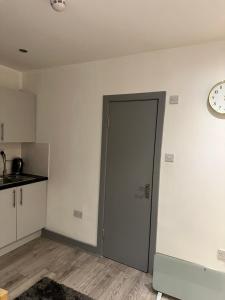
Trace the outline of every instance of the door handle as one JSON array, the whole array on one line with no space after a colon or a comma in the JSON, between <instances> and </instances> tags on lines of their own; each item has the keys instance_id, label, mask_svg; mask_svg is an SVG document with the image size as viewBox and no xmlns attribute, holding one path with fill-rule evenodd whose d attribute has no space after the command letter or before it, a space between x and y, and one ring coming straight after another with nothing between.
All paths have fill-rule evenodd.
<instances>
[{"instance_id":1,"label":"door handle","mask_svg":"<svg viewBox=\"0 0 225 300\"><path fill-rule=\"evenodd\" d=\"M4 125L5 124L1 123L1 141L5 140L4 139Z\"/></svg>"},{"instance_id":2,"label":"door handle","mask_svg":"<svg viewBox=\"0 0 225 300\"><path fill-rule=\"evenodd\" d=\"M150 184L146 184L145 187L145 198L148 199L150 198Z\"/></svg>"},{"instance_id":3,"label":"door handle","mask_svg":"<svg viewBox=\"0 0 225 300\"><path fill-rule=\"evenodd\" d=\"M16 205L16 190L13 190L13 206L15 209Z\"/></svg>"},{"instance_id":4,"label":"door handle","mask_svg":"<svg viewBox=\"0 0 225 300\"><path fill-rule=\"evenodd\" d=\"M20 204L22 207L23 203L23 190L24 189L20 188Z\"/></svg>"}]
</instances>

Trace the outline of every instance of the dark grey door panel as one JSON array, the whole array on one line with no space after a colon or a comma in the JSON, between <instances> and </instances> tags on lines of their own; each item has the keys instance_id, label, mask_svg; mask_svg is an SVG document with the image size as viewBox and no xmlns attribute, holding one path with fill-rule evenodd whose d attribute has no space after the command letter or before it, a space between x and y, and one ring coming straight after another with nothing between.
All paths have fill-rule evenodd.
<instances>
[{"instance_id":1,"label":"dark grey door panel","mask_svg":"<svg viewBox=\"0 0 225 300\"><path fill-rule=\"evenodd\" d=\"M153 174L155 143L158 100L145 100L143 101L126 101L110 102L109 108L110 122L107 150L106 173L105 198L104 213L104 234L103 255L110 258L143 271L147 272L148 268L151 204L151 193Z\"/></svg>"}]
</instances>

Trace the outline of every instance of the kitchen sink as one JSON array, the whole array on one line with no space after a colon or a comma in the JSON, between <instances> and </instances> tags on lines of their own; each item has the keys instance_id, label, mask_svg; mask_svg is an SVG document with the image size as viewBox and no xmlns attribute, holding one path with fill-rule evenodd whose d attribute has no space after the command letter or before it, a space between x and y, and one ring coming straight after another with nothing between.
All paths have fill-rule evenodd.
<instances>
[{"instance_id":1,"label":"kitchen sink","mask_svg":"<svg viewBox=\"0 0 225 300\"><path fill-rule=\"evenodd\" d=\"M3 184L13 183L13 180L7 177L0 177L0 182L1 186Z\"/></svg>"},{"instance_id":2,"label":"kitchen sink","mask_svg":"<svg viewBox=\"0 0 225 300\"><path fill-rule=\"evenodd\" d=\"M30 180L34 179L34 177L27 175L8 175L7 178L9 180L12 182L17 182Z\"/></svg>"},{"instance_id":3,"label":"kitchen sink","mask_svg":"<svg viewBox=\"0 0 225 300\"><path fill-rule=\"evenodd\" d=\"M24 181L28 181L34 179L34 177L23 175L10 175L3 177L1 175L0 180L0 185L14 183Z\"/></svg>"}]
</instances>

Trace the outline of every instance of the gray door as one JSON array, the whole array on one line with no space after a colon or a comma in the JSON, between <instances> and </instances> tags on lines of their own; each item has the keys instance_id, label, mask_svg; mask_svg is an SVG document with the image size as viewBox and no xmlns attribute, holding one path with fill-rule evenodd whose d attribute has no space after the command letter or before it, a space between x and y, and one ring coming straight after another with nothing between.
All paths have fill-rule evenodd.
<instances>
[{"instance_id":1,"label":"gray door","mask_svg":"<svg viewBox=\"0 0 225 300\"><path fill-rule=\"evenodd\" d=\"M156 130L157 110L157 100L146 100L144 101L126 101L110 102L109 109L109 116L110 118L107 151L105 196L104 215L104 232L103 255L114 260L143 271L147 272L148 266L150 231L151 201L151 188L153 176L154 150Z\"/></svg>"}]
</instances>

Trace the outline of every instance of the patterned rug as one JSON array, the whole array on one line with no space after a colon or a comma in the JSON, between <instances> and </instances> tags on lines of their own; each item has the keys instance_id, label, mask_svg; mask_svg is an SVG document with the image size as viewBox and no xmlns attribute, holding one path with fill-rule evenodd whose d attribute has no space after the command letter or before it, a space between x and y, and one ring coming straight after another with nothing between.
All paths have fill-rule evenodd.
<instances>
[{"instance_id":1,"label":"patterned rug","mask_svg":"<svg viewBox=\"0 0 225 300\"><path fill-rule=\"evenodd\" d=\"M21 295L14 300L93 300L93 299L74 290L56 282L50 279L45 277L30 288Z\"/></svg>"}]
</instances>

